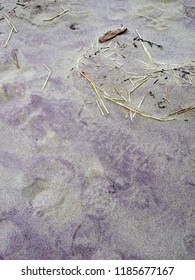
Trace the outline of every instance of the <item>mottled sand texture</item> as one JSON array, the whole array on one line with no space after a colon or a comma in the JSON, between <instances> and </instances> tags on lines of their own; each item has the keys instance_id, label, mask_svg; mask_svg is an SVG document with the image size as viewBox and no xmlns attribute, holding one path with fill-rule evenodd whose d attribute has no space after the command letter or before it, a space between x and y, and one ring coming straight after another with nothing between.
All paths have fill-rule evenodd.
<instances>
[{"instance_id":1,"label":"mottled sand texture","mask_svg":"<svg viewBox=\"0 0 195 280\"><path fill-rule=\"evenodd\" d=\"M0 8L0 207L0 258L9 260L32 259L178 259L195 259L195 117L195 35L195 8L194 1L185 1L135 0L35 1L21 0L17 2L13 1L1 1ZM97 41L105 32L127 27L126 32L102 44Z\"/></svg>"}]
</instances>

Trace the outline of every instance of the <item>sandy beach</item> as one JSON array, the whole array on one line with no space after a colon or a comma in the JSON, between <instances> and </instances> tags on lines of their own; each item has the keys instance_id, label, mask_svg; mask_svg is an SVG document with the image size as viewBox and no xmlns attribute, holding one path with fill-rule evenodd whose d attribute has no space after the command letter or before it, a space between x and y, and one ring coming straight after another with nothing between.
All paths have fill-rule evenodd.
<instances>
[{"instance_id":1,"label":"sandy beach","mask_svg":"<svg viewBox=\"0 0 195 280\"><path fill-rule=\"evenodd\" d=\"M36 1L25 0L11 1L0 2L0 191L0 260L29 260L33 259L60 260L131 260L135 259L152 260L190 260L195 259L195 92L195 1L132 0ZM112 38L106 38L111 35L117 35Z\"/></svg>"}]
</instances>

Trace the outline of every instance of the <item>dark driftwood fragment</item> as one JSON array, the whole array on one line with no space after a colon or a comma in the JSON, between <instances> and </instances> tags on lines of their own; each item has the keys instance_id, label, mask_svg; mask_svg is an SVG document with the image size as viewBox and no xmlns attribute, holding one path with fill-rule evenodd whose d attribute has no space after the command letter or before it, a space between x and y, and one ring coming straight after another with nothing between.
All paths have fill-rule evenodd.
<instances>
[{"instance_id":1,"label":"dark driftwood fragment","mask_svg":"<svg viewBox=\"0 0 195 280\"><path fill-rule=\"evenodd\" d=\"M110 40L118 35L125 33L127 30L127 28L121 28L119 29L118 29L106 32L104 35L99 38L99 42L102 43L107 41Z\"/></svg>"}]
</instances>

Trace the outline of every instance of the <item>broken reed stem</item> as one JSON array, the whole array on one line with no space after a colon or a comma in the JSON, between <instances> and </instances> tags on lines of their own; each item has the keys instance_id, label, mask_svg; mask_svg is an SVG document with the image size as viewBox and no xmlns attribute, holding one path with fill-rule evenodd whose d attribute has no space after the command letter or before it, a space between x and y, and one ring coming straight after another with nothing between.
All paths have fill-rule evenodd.
<instances>
[{"instance_id":1,"label":"broken reed stem","mask_svg":"<svg viewBox=\"0 0 195 280\"><path fill-rule=\"evenodd\" d=\"M51 70L44 64L43 65L49 72L47 77L42 88L42 91L44 89L46 85L51 74Z\"/></svg>"},{"instance_id":2,"label":"broken reed stem","mask_svg":"<svg viewBox=\"0 0 195 280\"><path fill-rule=\"evenodd\" d=\"M177 114L181 114L194 109L195 108L195 104L192 105L182 109L180 109L169 114L167 115L170 116Z\"/></svg>"},{"instance_id":3,"label":"broken reed stem","mask_svg":"<svg viewBox=\"0 0 195 280\"><path fill-rule=\"evenodd\" d=\"M114 100L110 98L105 96L105 99L109 100L117 104L126 109L130 111L138 114L144 117L160 121L167 121L176 120L173 118L161 118L149 115L141 112L122 103Z\"/></svg>"},{"instance_id":4,"label":"broken reed stem","mask_svg":"<svg viewBox=\"0 0 195 280\"><path fill-rule=\"evenodd\" d=\"M152 57L147 49L142 41L140 41L144 50L152 62ZM136 29L136 32L140 39L142 39L142 38L138 31Z\"/></svg>"},{"instance_id":5,"label":"broken reed stem","mask_svg":"<svg viewBox=\"0 0 195 280\"><path fill-rule=\"evenodd\" d=\"M7 46L12 34L14 30L14 28L12 27L9 34L7 39L4 45L4 48Z\"/></svg>"},{"instance_id":6,"label":"broken reed stem","mask_svg":"<svg viewBox=\"0 0 195 280\"><path fill-rule=\"evenodd\" d=\"M109 112L107 108L104 103L104 102L99 93L97 90L97 89L94 83L86 76L84 72L80 72L79 70L79 72L91 85L99 99L103 107L106 112L106 114L109 114Z\"/></svg>"},{"instance_id":7,"label":"broken reed stem","mask_svg":"<svg viewBox=\"0 0 195 280\"><path fill-rule=\"evenodd\" d=\"M44 19L42 20L45 21L52 21L54 19L59 17L63 14L69 11L70 11L70 9L66 9L66 11L62 6L60 7L64 10L62 12L50 18Z\"/></svg>"}]
</instances>

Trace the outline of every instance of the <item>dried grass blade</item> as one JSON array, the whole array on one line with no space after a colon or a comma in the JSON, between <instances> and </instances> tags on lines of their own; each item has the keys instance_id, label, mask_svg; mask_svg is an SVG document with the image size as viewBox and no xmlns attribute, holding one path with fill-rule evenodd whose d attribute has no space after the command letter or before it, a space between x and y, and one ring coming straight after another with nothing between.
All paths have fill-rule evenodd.
<instances>
[{"instance_id":1,"label":"dried grass blade","mask_svg":"<svg viewBox=\"0 0 195 280\"><path fill-rule=\"evenodd\" d=\"M114 88L115 92L125 101L127 101L123 95L122 95L118 89Z\"/></svg>"},{"instance_id":2,"label":"dried grass blade","mask_svg":"<svg viewBox=\"0 0 195 280\"><path fill-rule=\"evenodd\" d=\"M17 33L17 30L13 24L11 19L7 14L3 13L3 15L9 26L14 29L15 33Z\"/></svg>"},{"instance_id":3,"label":"dried grass blade","mask_svg":"<svg viewBox=\"0 0 195 280\"><path fill-rule=\"evenodd\" d=\"M129 93L129 94L133 93L136 89L146 82L149 78L148 77L142 80L144 81L141 82L132 89Z\"/></svg>"},{"instance_id":4,"label":"dried grass blade","mask_svg":"<svg viewBox=\"0 0 195 280\"><path fill-rule=\"evenodd\" d=\"M50 18L44 19L42 20L45 21L52 21L52 20L57 18L61 16L63 14L71 10L67 9L65 10L63 7L63 11L60 13Z\"/></svg>"},{"instance_id":5,"label":"dried grass blade","mask_svg":"<svg viewBox=\"0 0 195 280\"><path fill-rule=\"evenodd\" d=\"M194 109L195 108L195 104L192 105L182 109L180 109L169 114L167 115L170 116L178 114L181 114Z\"/></svg>"},{"instance_id":6,"label":"dried grass blade","mask_svg":"<svg viewBox=\"0 0 195 280\"><path fill-rule=\"evenodd\" d=\"M43 65L49 72L47 77L42 88L42 91L44 89L46 85L51 74L51 70L44 64Z\"/></svg>"},{"instance_id":7,"label":"dried grass blade","mask_svg":"<svg viewBox=\"0 0 195 280\"><path fill-rule=\"evenodd\" d=\"M84 72L80 72L79 70L79 72L91 85L99 99L103 107L106 112L106 114L109 114L109 112L105 104L98 91L94 83L86 76Z\"/></svg>"},{"instance_id":8,"label":"dried grass blade","mask_svg":"<svg viewBox=\"0 0 195 280\"><path fill-rule=\"evenodd\" d=\"M96 99L96 103L102 115L105 116L105 115L98 101Z\"/></svg>"},{"instance_id":9,"label":"dried grass blade","mask_svg":"<svg viewBox=\"0 0 195 280\"><path fill-rule=\"evenodd\" d=\"M4 48L7 46L12 34L14 30L14 28L12 27L9 34L7 39L4 45Z\"/></svg>"},{"instance_id":10,"label":"dried grass blade","mask_svg":"<svg viewBox=\"0 0 195 280\"><path fill-rule=\"evenodd\" d=\"M142 41L141 42L142 46L144 50L152 62L152 57L148 50L147 49ZM142 38L138 31L136 29L136 32L140 39Z\"/></svg>"},{"instance_id":11,"label":"dried grass blade","mask_svg":"<svg viewBox=\"0 0 195 280\"><path fill-rule=\"evenodd\" d=\"M108 97L105 97L105 99L109 100L117 104L126 109L130 111L138 114L144 117L160 121L167 121L176 120L173 118L161 118L149 115L141 112L137 110L122 103L114 100Z\"/></svg>"}]
</instances>

